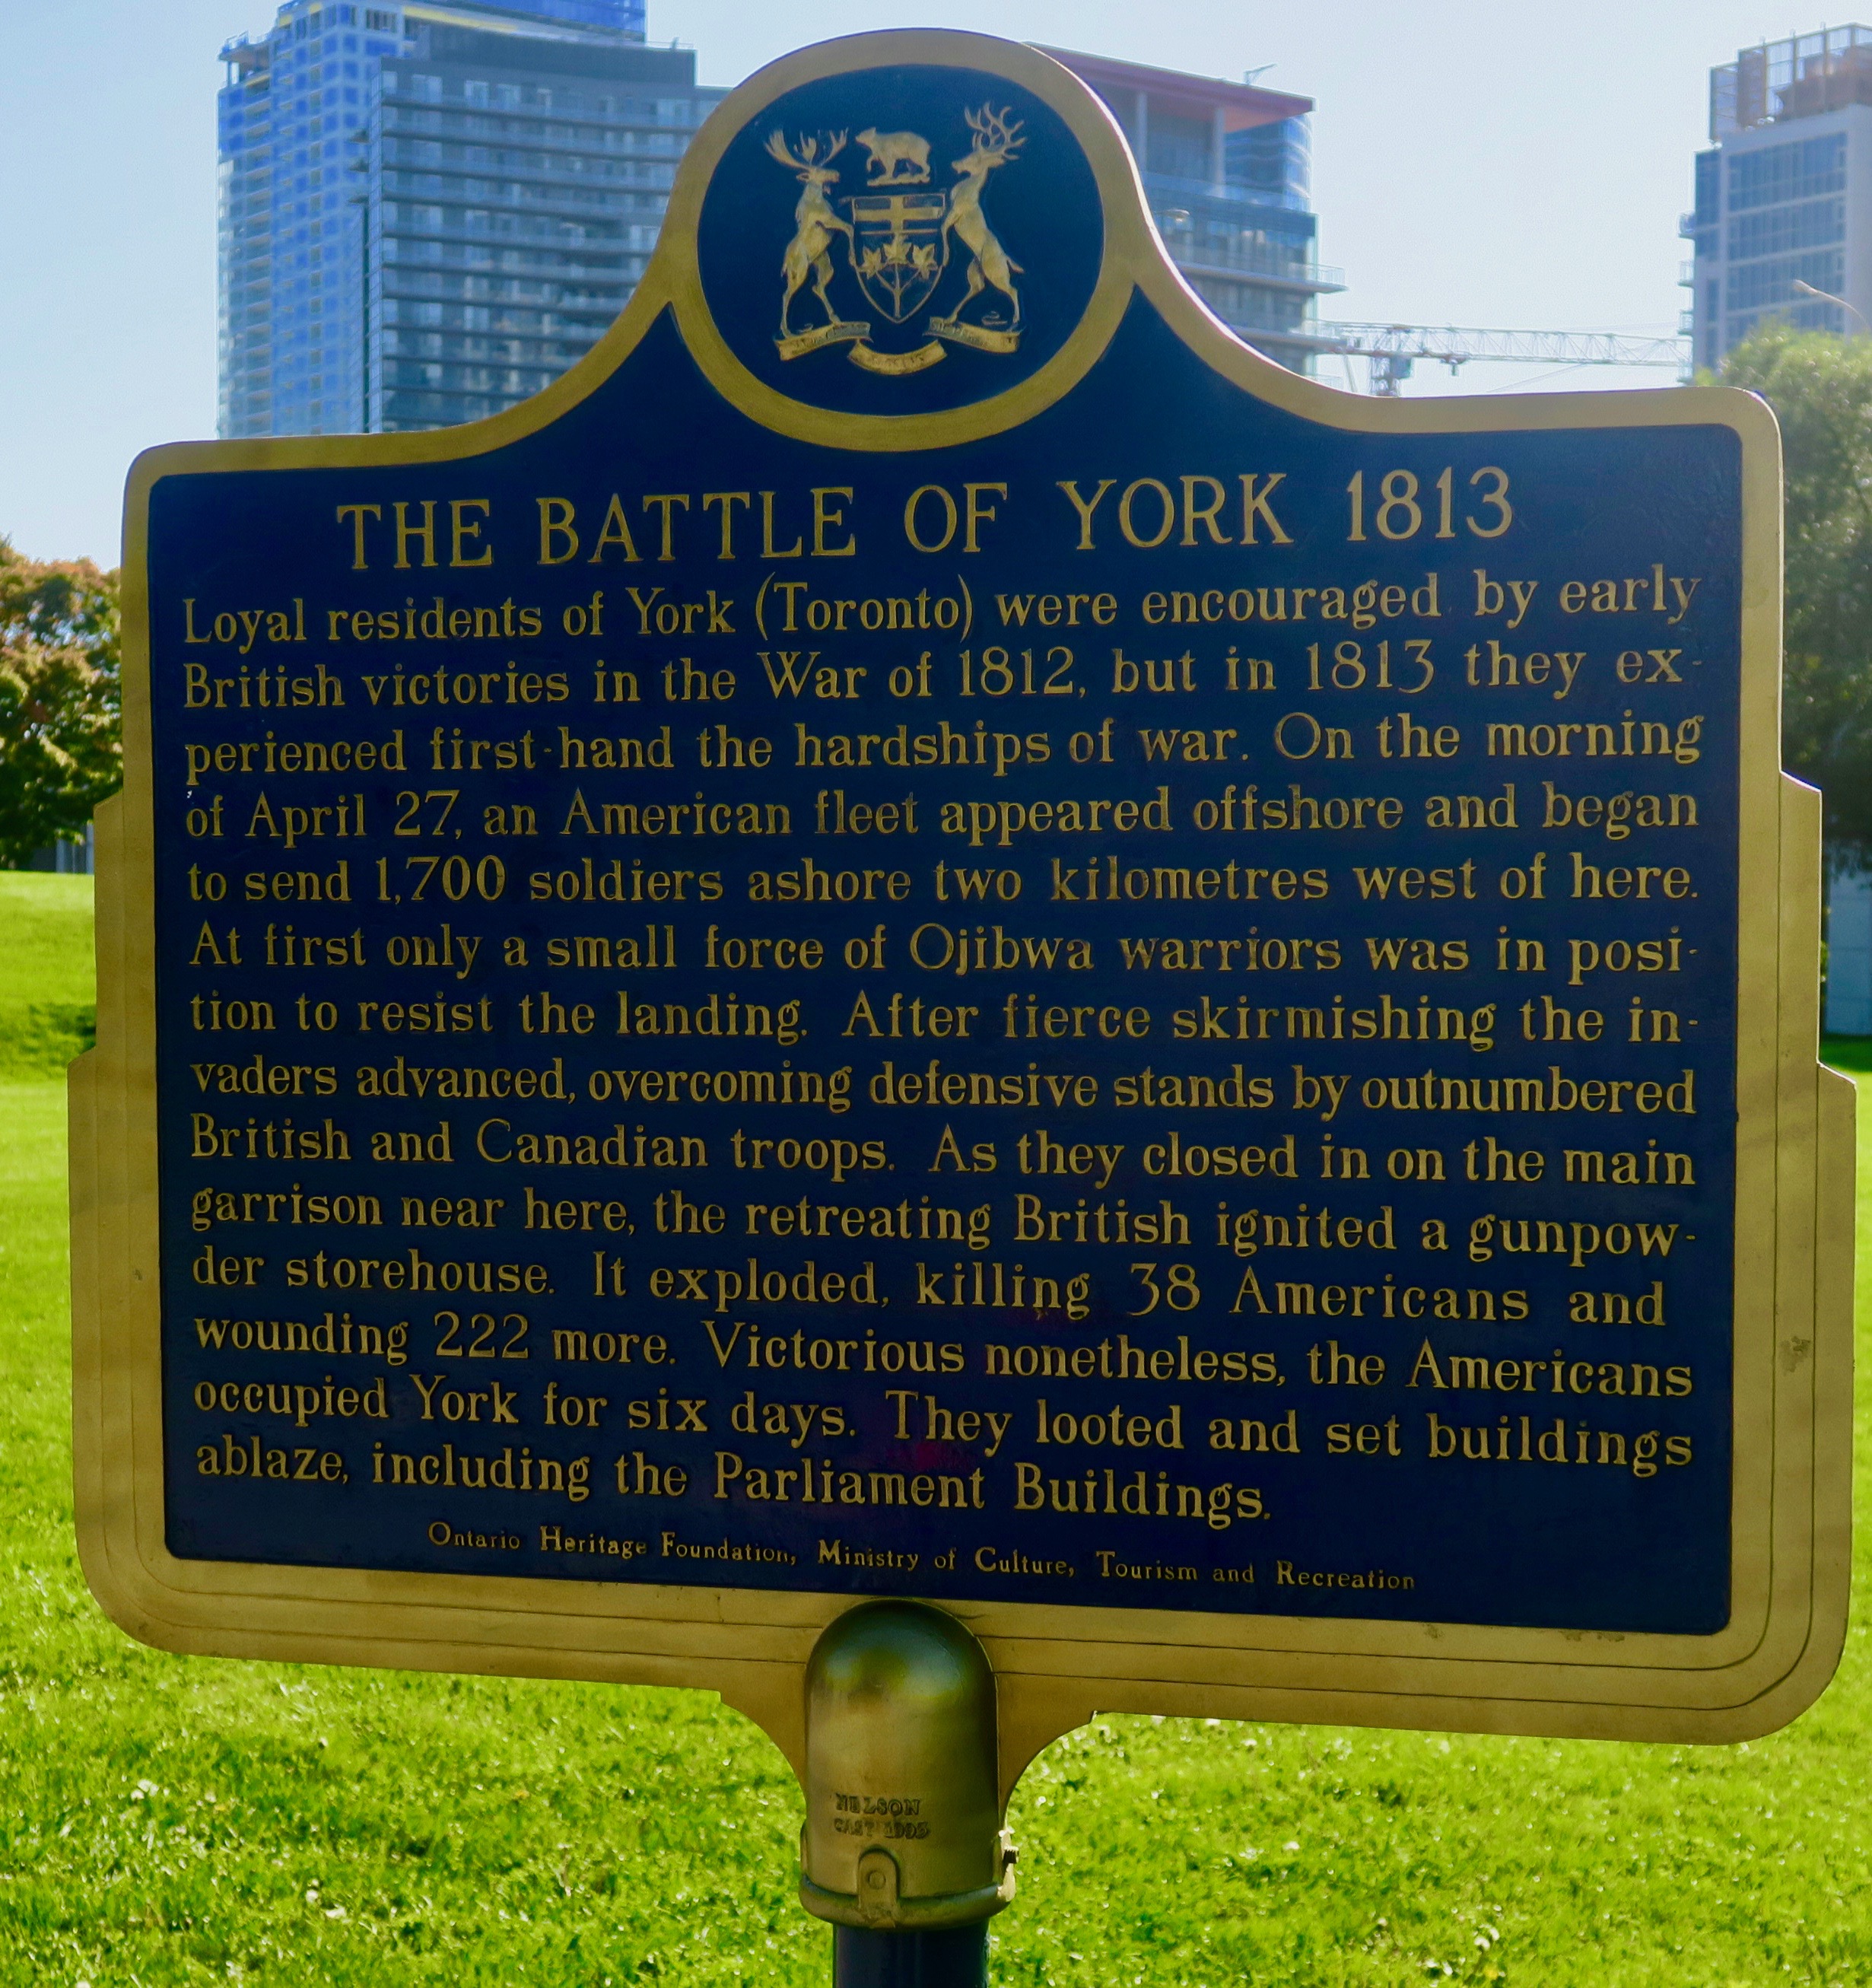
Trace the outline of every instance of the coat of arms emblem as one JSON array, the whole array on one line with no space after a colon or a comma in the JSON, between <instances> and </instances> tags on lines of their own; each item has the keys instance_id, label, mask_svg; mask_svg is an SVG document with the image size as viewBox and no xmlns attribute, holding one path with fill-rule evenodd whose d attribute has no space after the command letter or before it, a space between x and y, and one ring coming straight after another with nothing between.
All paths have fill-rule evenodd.
<instances>
[{"instance_id":1,"label":"coat of arms emblem","mask_svg":"<svg viewBox=\"0 0 1872 1988\"><path fill-rule=\"evenodd\" d=\"M794 212L795 233L784 254L778 352L789 361L831 345L846 344L852 360L872 371L896 375L921 370L945 357L946 341L991 353L1012 354L1019 346L1021 303L1015 279L1022 269L1004 250L983 209L990 174L1013 161L1023 140L1020 122L986 104L964 115L972 137L968 153L950 163L956 182L947 189L931 185L930 140L914 132L860 131L857 140L868 155L864 190L835 198L830 191L842 176L830 164L846 147L847 133L803 135L789 145L783 131L769 134L768 154L792 170L803 188ZM908 350L883 349L871 342L873 321L843 316L830 292L837 272L833 252L843 236L850 274L866 303L891 326L908 325L935 296L958 249L967 256L966 290L948 313L934 313L922 324L926 341ZM798 331L791 323L799 293L809 286L826 321Z\"/></svg>"}]
</instances>

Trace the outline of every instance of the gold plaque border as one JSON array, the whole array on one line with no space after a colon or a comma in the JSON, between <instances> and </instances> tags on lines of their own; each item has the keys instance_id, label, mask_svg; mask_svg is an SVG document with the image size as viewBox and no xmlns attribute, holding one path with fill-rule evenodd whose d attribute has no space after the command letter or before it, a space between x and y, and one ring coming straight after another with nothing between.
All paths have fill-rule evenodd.
<instances>
[{"instance_id":1,"label":"gold plaque border","mask_svg":"<svg viewBox=\"0 0 1872 1988\"><path fill-rule=\"evenodd\" d=\"M1843 1644L1849 1577L1854 1089L1818 1063L1819 796L1779 770L1781 487L1778 431L1761 401L1721 388L1431 401L1368 401L1291 375L1242 344L1208 309L1163 254L1109 115L1069 72L1034 51L981 36L932 31L857 36L799 52L759 73L721 104L683 163L663 241L631 304L586 358L539 396L485 421L424 434L174 445L139 456L127 480L124 534L124 791L98 813L98 1043L70 1074L75 1496L80 1562L112 1619L144 1642L181 1652L703 1687L754 1718L799 1765L803 1665L818 1631L861 1597L176 1560L165 1547L158 1305L147 519L150 492L161 478L235 470L421 464L465 459L540 431L576 406L621 364L667 306L696 350L713 332L697 315L691 231L709 166L745 120L799 82L886 61L962 65L1007 75L1054 105L1087 147L1106 205L1106 265L1086 321L1051 366L998 399L944 415L880 421L862 432L717 369L710 376L732 404L766 428L830 447L900 450L966 442L1029 418L1083 376L1137 288L1206 364L1248 394L1319 424L1377 435L1720 424L1737 434L1743 462L1732 1619L1719 1634L1693 1638L1029 1604L947 1603L987 1644L999 1675L1005 1782L1042 1745L1101 1710L1676 1741L1732 1741L1775 1729L1813 1702L1832 1674Z\"/></svg>"}]
</instances>

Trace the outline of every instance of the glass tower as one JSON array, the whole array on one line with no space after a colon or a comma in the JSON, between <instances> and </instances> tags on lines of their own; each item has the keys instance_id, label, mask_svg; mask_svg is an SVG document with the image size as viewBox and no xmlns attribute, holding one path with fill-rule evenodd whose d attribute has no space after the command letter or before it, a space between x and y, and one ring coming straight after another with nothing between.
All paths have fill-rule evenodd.
<instances>
[{"instance_id":1,"label":"glass tower","mask_svg":"<svg viewBox=\"0 0 1872 1988\"><path fill-rule=\"evenodd\" d=\"M1249 344L1292 370L1309 374L1320 342L1314 329L1318 296L1344 289L1340 272L1316 262L1316 218L1310 207L1310 98L1057 49L1046 50L1097 92L1123 128L1139 166L1145 197L1168 253L1215 313Z\"/></svg>"},{"instance_id":2,"label":"glass tower","mask_svg":"<svg viewBox=\"0 0 1872 1988\"><path fill-rule=\"evenodd\" d=\"M1872 310L1872 29L1853 23L1749 49L1710 73L1710 149L1695 158L1695 206L1679 225L1695 252L1680 274L1691 296L1681 327L1692 336L1695 365L1711 369L1765 319L1837 333L1863 330Z\"/></svg>"},{"instance_id":3,"label":"glass tower","mask_svg":"<svg viewBox=\"0 0 1872 1988\"><path fill-rule=\"evenodd\" d=\"M228 437L433 428L486 416L538 391L590 348L623 306L654 245L678 157L722 92L697 86L693 52L645 46L644 0L542 0L373 6L340 0L286 0L264 39L235 38L221 49L228 76L219 96L219 433Z\"/></svg>"}]
</instances>

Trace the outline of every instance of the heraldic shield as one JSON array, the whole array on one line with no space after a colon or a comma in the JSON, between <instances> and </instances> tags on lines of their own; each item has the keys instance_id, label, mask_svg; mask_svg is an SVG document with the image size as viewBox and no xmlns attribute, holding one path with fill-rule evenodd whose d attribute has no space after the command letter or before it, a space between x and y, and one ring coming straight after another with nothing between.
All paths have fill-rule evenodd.
<instances>
[{"instance_id":1,"label":"heraldic shield","mask_svg":"<svg viewBox=\"0 0 1872 1988\"><path fill-rule=\"evenodd\" d=\"M802 189L793 209L794 233L781 254L782 296L775 349L783 363L840 345L858 367L885 377L917 374L942 360L951 346L1005 360L1019 350L1024 326L1019 286L1023 265L1005 249L983 207L992 176L1018 161L1026 142L1026 121L1011 105L951 103L937 133L954 147L966 131L966 149L946 162L955 182L948 188L931 185L932 138L915 130L860 130L856 140L867 157L861 169L849 154L850 127L769 127L763 148L769 159L792 171ZM918 328L911 321L938 299L946 276L958 270L966 279L945 310L937 307ZM892 327L921 330L922 342L908 345L889 336ZM856 289L875 317L847 317ZM825 323L802 325L795 309L823 311ZM861 184L849 194L838 190L846 176L862 172Z\"/></svg>"},{"instance_id":2,"label":"heraldic shield","mask_svg":"<svg viewBox=\"0 0 1872 1988\"><path fill-rule=\"evenodd\" d=\"M947 194L941 189L906 191L853 195L848 201L853 227L852 258L854 274L867 299L892 323L902 323L932 295L947 265Z\"/></svg>"}]
</instances>

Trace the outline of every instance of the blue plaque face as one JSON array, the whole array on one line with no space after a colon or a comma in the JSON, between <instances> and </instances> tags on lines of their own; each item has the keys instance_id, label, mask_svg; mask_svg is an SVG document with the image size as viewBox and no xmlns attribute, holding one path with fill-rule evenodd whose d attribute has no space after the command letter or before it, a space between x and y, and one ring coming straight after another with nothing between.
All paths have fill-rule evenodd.
<instances>
[{"instance_id":1,"label":"blue plaque face","mask_svg":"<svg viewBox=\"0 0 1872 1988\"><path fill-rule=\"evenodd\" d=\"M1243 1685L1357 1676L1362 1716L1403 1717L1358 1664L1510 1659L1525 1696L1610 1704L1627 1684L1575 1684L1580 1636L1633 1639L1641 1668L1829 1662L1762 1655L1768 1528L1805 1522L1776 1474L1842 1411L1816 1375L1837 1251L1813 1257L1816 1104L1796 889L1808 831L1774 766L1772 431L1754 403L1709 392L1376 407L1282 374L1224 333L1162 262L1110 121L1056 65L968 36L840 44L747 86L696 142L656 269L607 341L539 401L452 434L159 455L132 492L147 677L138 676L120 920L148 991L116 1024L148 1073L122 1165L146 1395L140 1499L178 1594L244 1567L337 1611L371 1593L421 1609L473 1593L509 1621L793 1622L880 1594L951 1604L1009 1637L1279 1652ZM1653 1729L1602 1706L1573 1729ZM1482 1704L1477 1673L1424 1685Z\"/></svg>"}]
</instances>

